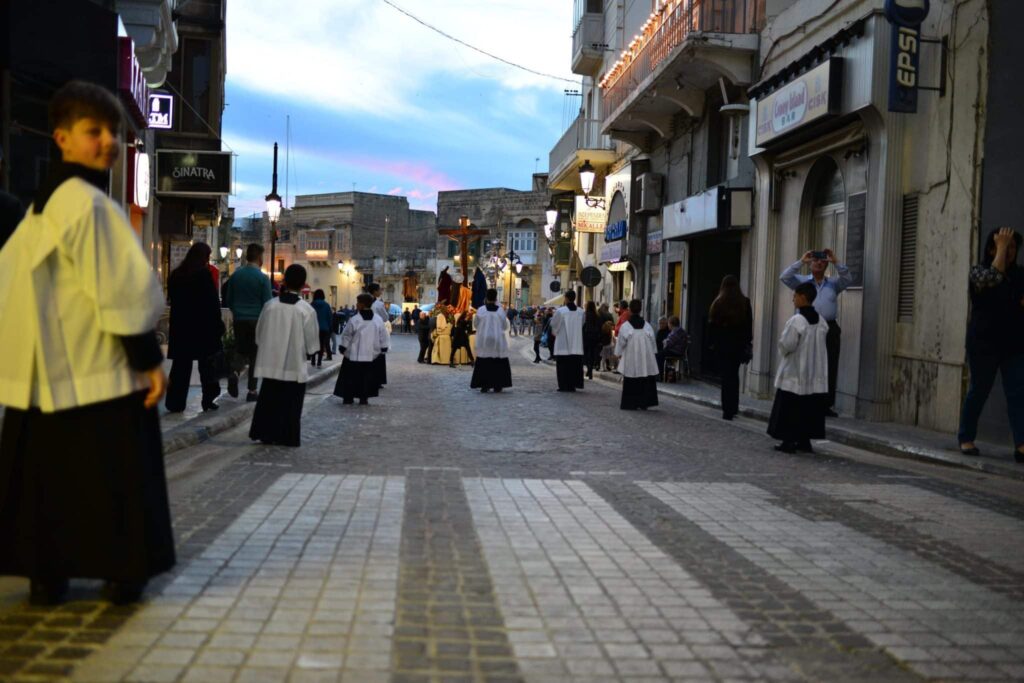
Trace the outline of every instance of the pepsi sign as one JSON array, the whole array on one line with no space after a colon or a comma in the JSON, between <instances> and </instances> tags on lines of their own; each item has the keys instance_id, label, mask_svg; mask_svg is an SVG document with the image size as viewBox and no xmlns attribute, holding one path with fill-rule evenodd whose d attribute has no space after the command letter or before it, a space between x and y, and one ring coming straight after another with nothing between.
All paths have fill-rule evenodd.
<instances>
[{"instance_id":1,"label":"pepsi sign","mask_svg":"<svg viewBox=\"0 0 1024 683\"><path fill-rule=\"evenodd\" d=\"M930 0L886 0L885 13L891 25L890 69L888 110L892 112L907 113L916 113L918 96L921 35L920 27L926 18L930 8Z\"/></svg>"}]
</instances>

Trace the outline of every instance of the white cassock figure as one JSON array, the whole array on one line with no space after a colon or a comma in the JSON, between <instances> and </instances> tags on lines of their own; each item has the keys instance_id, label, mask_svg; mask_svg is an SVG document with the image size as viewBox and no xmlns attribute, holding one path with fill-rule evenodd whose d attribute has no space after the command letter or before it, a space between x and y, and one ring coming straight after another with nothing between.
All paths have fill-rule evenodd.
<instances>
[{"instance_id":1,"label":"white cassock figure","mask_svg":"<svg viewBox=\"0 0 1024 683\"><path fill-rule=\"evenodd\" d=\"M510 325L504 308L496 303L497 293L496 289L487 289L484 306L477 310L474 320L476 332L476 359L470 388L479 388L483 394L492 388L497 394L505 388L512 387L507 334Z\"/></svg>"},{"instance_id":2,"label":"white cassock figure","mask_svg":"<svg viewBox=\"0 0 1024 683\"><path fill-rule=\"evenodd\" d=\"M585 312L575 304L575 292L570 290L565 295L566 304L556 310L551 323L551 333L555 335L554 355L556 360L556 369L558 385L558 391L571 392L584 387L583 370L583 327Z\"/></svg>"},{"instance_id":3,"label":"white cassock figure","mask_svg":"<svg viewBox=\"0 0 1024 683\"><path fill-rule=\"evenodd\" d=\"M341 397L345 404L352 404L357 397L362 405L367 405L369 398L378 396L379 390L374 364L375 360L388 350L389 338L385 325L371 309L365 308L361 304L357 314L349 319L342 333L339 343L344 358L334 391L335 395Z\"/></svg>"},{"instance_id":4,"label":"white cassock figure","mask_svg":"<svg viewBox=\"0 0 1024 683\"><path fill-rule=\"evenodd\" d=\"M383 301L380 297L380 285L375 283L370 285L370 293L375 299L372 305L372 310L375 316L377 316L387 329L390 319L387 309ZM378 382L378 388L383 388L387 383L386 358L382 352L374 361ZM386 349L390 344L385 344Z\"/></svg>"},{"instance_id":5,"label":"white cassock figure","mask_svg":"<svg viewBox=\"0 0 1024 683\"><path fill-rule=\"evenodd\" d=\"M640 302L635 300L630 304L631 316L620 328L614 354L620 358L619 369L623 377L623 386L620 408L626 410L645 410L649 407L658 405L657 389L656 382L659 375L656 356L656 334L654 329L641 315Z\"/></svg>"}]
</instances>

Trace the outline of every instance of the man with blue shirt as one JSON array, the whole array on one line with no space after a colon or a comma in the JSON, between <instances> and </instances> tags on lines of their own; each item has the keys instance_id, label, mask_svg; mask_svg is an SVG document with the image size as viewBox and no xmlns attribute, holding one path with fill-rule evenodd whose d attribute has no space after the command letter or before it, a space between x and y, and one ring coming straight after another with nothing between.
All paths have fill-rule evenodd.
<instances>
[{"instance_id":1,"label":"man with blue shirt","mask_svg":"<svg viewBox=\"0 0 1024 683\"><path fill-rule=\"evenodd\" d=\"M828 390L829 402L826 416L833 417L838 416L834 410L841 332L837 319L838 308L837 303L838 295L851 285L853 281L847 266L838 263L836 256L829 248L822 251L807 251L800 260L794 263L784 270L780 278L781 282L791 289L796 289L801 283L812 282L816 287L818 292L813 305L818 314L827 321L828 329L826 344L828 363ZM834 265L838 274L837 279L824 276L830 262ZM803 264L810 264L811 275L798 274Z\"/></svg>"},{"instance_id":2,"label":"man with blue shirt","mask_svg":"<svg viewBox=\"0 0 1024 683\"><path fill-rule=\"evenodd\" d=\"M257 352L256 337L256 326L264 305L272 296L270 280L261 270L263 262L264 246L254 243L248 245L246 252L246 264L237 270L229 280L224 303L232 312L236 346L232 361L232 372L228 379L228 393L233 397L238 397L238 376L247 363L249 369L247 401L257 401L257 379L254 373Z\"/></svg>"}]
</instances>

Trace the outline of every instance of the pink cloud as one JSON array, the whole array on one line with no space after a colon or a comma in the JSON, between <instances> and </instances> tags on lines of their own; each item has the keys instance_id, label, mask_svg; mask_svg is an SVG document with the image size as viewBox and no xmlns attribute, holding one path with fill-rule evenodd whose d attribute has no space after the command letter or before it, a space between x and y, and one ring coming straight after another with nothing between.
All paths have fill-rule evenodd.
<instances>
[{"instance_id":1,"label":"pink cloud","mask_svg":"<svg viewBox=\"0 0 1024 683\"><path fill-rule=\"evenodd\" d=\"M396 186L387 191L386 195L396 196L402 194L403 187L399 186Z\"/></svg>"},{"instance_id":2,"label":"pink cloud","mask_svg":"<svg viewBox=\"0 0 1024 683\"><path fill-rule=\"evenodd\" d=\"M324 158L334 162L390 176L409 185L417 185L431 187L438 191L463 189L463 185L450 177L444 172L423 161L383 158L361 154L349 154L337 153L320 149L303 148L302 152L311 156Z\"/></svg>"}]
</instances>

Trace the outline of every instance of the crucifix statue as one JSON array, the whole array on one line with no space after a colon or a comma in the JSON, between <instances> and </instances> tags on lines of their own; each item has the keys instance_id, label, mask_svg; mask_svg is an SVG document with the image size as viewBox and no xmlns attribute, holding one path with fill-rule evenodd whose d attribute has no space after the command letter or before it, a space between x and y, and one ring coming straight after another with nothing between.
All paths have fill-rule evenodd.
<instances>
[{"instance_id":1,"label":"crucifix statue","mask_svg":"<svg viewBox=\"0 0 1024 683\"><path fill-rule=\"evenodd\" d=\"M478 240L481 236L489 234L489 230L470 230L470 218L464 215L459 217L459 223L460 227L457 229L440 229L439 234L447 236L451 240L459 243L460 247L460 266L464 283L469 283L468 258L468 246L470 242Z\"/></svg>"}]
</instances>

